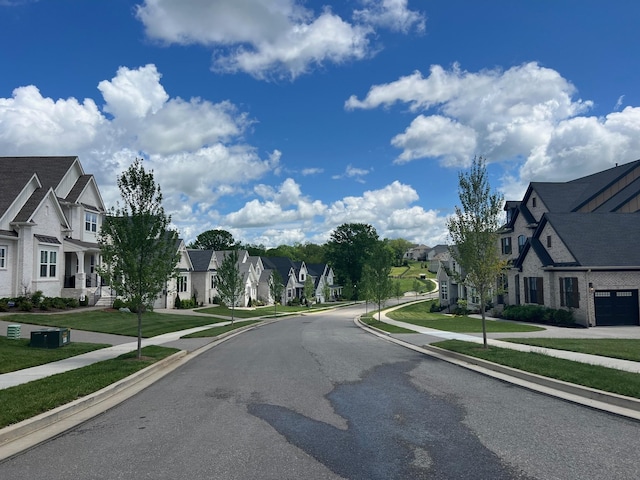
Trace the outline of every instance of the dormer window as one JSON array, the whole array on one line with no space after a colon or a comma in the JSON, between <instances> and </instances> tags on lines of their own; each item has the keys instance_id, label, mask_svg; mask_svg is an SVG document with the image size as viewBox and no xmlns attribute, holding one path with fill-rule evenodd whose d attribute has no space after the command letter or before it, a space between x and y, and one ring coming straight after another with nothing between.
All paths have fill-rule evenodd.
<instances>
[{"instance_id":1,"label":"dormer window","mask_svg":"<svg viewBox=\"0 0 640 480\"><path fill-rule=\"evenodd\" d=\"M536 197L532 197L532 206L534 209L537 205L537 201Z\"/></svg>"}]
</instances>

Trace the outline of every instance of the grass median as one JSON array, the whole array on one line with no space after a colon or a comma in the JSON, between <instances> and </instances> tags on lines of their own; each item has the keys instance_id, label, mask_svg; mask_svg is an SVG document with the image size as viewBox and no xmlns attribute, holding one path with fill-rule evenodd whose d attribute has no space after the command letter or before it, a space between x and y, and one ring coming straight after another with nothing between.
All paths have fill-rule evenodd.
<instances>
[{"instance_id":1,"label":"grass median","mask_svg":"<svg viewBox=\"0 0 640 480\"><path fill-rule=\"evenodd\" d=\"M241 328L254 324L262 322L259 320L249 320L247 321L237 321L232 324L215 327L205 330L186 335L180 338L194 338L213 337Z\"/></svg>"},{"instance_id":2,"label":"grass median","mask_svg":"<svg viewBox=\"0 0 640 480\"><path fill-rule=\"evenodd\" d=\"M14 323L20 323L59 327L105 333L137 337L137 314L122 312L114 310L86 310L75 312L71 311L58 314L18 314L1 317L3 320ZM215 317L145 312L142 319L142 331L145 338L181 330L227 321L226 319Z\"/></svg>"},{"instance_id":3,"label":"grass median","mask_svg":"<svg viewBox=\"0 0 640 480\"><path fill-rule=\"evenodd\" d=\"M538 353L521 352L509 349L490 346L486 349L476 343L467 342L456 340L447 340L431 344L438 347L532 373L596 389L631 397L640 398L640 375L605 367L561 359Z\"/></svg>"},{"instance_id":4,"label":"grass median","mask_svg":"<svg viewBox=\"0 0 640 480\"><path fill-rule=\"evenodd\" d=\"M388 317L395 320L419 326L452 332L461 333L482 333L482 322L479 318L464 316L455 316L447 315L437 312L431 312L432 301L423 302L415 303L387 313ZM515 322L511 322L491 320L486 319L486 330L488 333L509 332L532 332L545 330L544 328Z\"/></svg>"},{"instance_id":5,"label":"grass median","mask_svg":"<svg viewBox=\"0 0 640 480\"><path fill-rule=\"evenodd\" d=\"M136 351L122 355L114 359L108 360L20 385L0 390L0 428L16 423L88 395L120 380L178 351L177 349L155 346L149 346L142 349L143 358L138 361Z\"/></svg>"},{"instance_id":6,"label":"grass median","mask_svg":"<svg viewBox=\"0 0 640 480\"><path fill-rule=\"evenodd\" d=\"M62 348L50 349L35 348L29 347L30 339L9 339L5 337L0 337L0 374L37 366L71 357L110 346L106 344L99 344L75 342L71 342Z\"/></svg>"}]
</instances>

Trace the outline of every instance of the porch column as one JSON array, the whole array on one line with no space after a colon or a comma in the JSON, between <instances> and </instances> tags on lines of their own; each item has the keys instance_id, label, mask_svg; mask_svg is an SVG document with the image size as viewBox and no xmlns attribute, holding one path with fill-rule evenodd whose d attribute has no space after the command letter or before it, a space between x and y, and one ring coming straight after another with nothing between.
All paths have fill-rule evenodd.
<instances>
[{"instance_id":1,"label":"porch column","mask_svg":"<svg viewBox=\"0 0 640 480\"><path fill-rule=\"evenodd\" d=\"M84 269L84 261L85 255L84 251L76 251L77 261L76 284L76 289L86 289L86 275Z\"/></svg>"}]
</instances>

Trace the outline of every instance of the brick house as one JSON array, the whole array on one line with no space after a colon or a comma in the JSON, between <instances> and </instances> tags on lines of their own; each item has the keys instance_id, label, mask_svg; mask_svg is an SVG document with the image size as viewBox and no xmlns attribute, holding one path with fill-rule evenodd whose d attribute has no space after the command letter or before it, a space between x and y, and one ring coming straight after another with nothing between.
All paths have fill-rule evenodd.
<instances>
[{"instance_id":1,"label":"brick house","mask_svg":"<svg viewBox=\"0 0 640 480\"><path fill-rule=\"evenodd\" d=\"M521 201L509 201L505 203L506 223L500 233L500 251L510 265L503 280L504 290L496 303L504 305L536 304L554 308L572 309L576 322L586 326L623 325L639 325L640 250L633 246L640 233L640 160L567 182L532 182Z\"/></svg>"}]
</instances>

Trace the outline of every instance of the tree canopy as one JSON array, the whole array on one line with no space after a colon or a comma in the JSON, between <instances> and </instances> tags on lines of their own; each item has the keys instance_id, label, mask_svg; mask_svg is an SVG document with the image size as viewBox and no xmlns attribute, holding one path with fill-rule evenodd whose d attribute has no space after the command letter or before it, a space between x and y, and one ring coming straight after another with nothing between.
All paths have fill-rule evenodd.
<instances>
[{"instance_id":1,"label":"tree canopy","mask_svg":"<svg viewBox=\"0 0 640 480\"><path fill-rule=\"evenodd\" d=\"M100 275L106 278L117 294L126 298L138 317L138 358L141 358L142 315L146 308L151 307L171 276L175 275L175 266L179 260L177 232L169 229L171 218L163 212L161 188L155 183L152 171L145 171L141 159L137 159L116 181L124 204L112 208L103 223L99 236L99 243L101 248L102 264L98 269Z\"/></svg>"},{"instance_id":2,"label":"tree canopy","mask_svg":"<svg viewBox=\"0 0 640 480\"><path fill-rule=\"evenodd\" d=\"M475 157L469 171L459 173L459 198L462 206L456 206L454 215L446 222L453 245L449 252L466 274L464 281L468 288L475 288L480 304L482 320L484 346L487 347L485 309L505 265L500 256L497 237L503 204L503 197L497 193L492 193L489 182L485 158Z\"/></svg>"},{"instance_id":3,"label":"tree canopy","mask_svg":"<svg viewBox=\"0 0 640 480\"><path fill-rule=\"evenodd\" d=\"M380 321L380 311L385 302L391 297L393 289L393 283L390 275L394 254L390 247L385 242L379 241L372 248L371 255L368 261L364 266L363 271L363 282L364 286L363 291L366 300L376 304L378 309L378 321Z\"/></svg>"},{"instance_id":4,"label":"tree canopy","mask_svg":"<svg viewBox=\"0 0 640 480\"><path fill-rule=\"evenodd\" d=\"M243 295L245 291L244 281L239 269L238 254L238 250L232 250L224 253L224 257L222 263L217 269L215 286L221 298L227 307L231 308L232 312L232 317L231 322L233 325L235 313L235 308L241 295Z\"/></svg>"},{"instance_id":5,"label":"tree canopy","mask_svg":"<svg viewBox=\"0 0 640 480\"><path fill-rule=\"evenodd\" d=\"M198 235L195 241L188 246L191 248L205 250L212 250L219 251L230 250L238 246L232 234L226 230L218 229L214 229L212 230L208 230Z\"/></svg>"},{"instance_id":6,"label":"tree canopy","mask_svg":"<svg viewBox=\"0 0 640 480\"><path fill-rule=\"evenodd\" d=\"M325 246L325 256L328 262L332 265L340 280L345 286L344 292L349 292L353 287L353 299L359 299L358 285L362 278L362 271L365 264L369 259L373 248L378 241L378 235L374 227L368 224L358 223L345 223L336 228L332 233L330 239Z\"/></svg>"}]
</instances>

